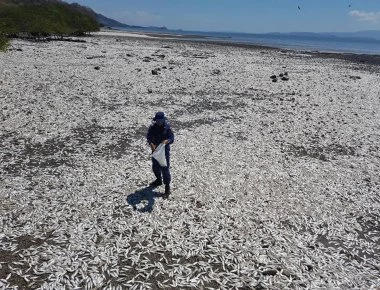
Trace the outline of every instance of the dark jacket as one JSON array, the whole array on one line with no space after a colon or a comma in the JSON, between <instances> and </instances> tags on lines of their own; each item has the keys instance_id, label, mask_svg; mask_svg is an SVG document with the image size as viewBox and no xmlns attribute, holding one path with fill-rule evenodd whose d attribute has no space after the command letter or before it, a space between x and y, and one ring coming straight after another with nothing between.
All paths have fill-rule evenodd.
<instances>
[{"instance_id":1,"label":"dark jacket","mask_svg":"<svg viewBox=\"0 0 380 290\"><path fill-rule=\"evenodd\" d=\"M165 147L166 151L170 151L170 146L174 141L174 135L172 131L168 122L165 122L164 126L161 127L156 124L155 123L150 126L147 133L147 140L149 144L152 143L157 146L158 145L163 141L167 139L169 142Z\"/></svg>"}]
</instances>

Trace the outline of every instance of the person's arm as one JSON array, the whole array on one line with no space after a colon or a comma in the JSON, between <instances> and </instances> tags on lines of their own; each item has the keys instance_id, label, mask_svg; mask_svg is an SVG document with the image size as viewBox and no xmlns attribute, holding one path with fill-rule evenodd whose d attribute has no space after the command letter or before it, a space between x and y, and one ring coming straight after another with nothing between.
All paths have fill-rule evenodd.
<instances>
[{"instance_id":1,"label":"person's arm","mask_svg":"<svg viewBox=\"0 0 380 290\"><path fill-rule=\"evenodd\" d=\"M167 132L168 136L167 139L162 142L162 143L167 144L172 144L174 141L174 135L171 129L172 128L168 128Z\"/></svg>"},{"instance_id":2,"label":"person's arm","mask_svg":"<svg viewBox=\"0 0 380 290\"><path fill-rule=\"evenodd\" d=\"M151 148L152 152L154 152L156 148L156 144L155 146L152 140L152 127L149 127L147 134L147 141Z\"/></svg>"},{"instance_id":3,"label":"person's arm","mask_svg":"<svg viewBox=\"0 0 380 290\"><path fill-rule=\"evenodd\" d=\"M168 133L169 137L168 135L168 139L169 143L167 144L171 144L174 143L174 135L171 129L172 128L169 128Z\"/></svg>"}]
</instances>

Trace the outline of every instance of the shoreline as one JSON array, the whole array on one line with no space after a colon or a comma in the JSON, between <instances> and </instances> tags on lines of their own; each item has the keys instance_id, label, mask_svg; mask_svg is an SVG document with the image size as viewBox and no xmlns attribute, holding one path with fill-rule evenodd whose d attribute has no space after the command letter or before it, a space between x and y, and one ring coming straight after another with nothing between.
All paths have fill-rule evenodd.
<instances>
[{"instance_id":1,"label":"shoreline","mask_svg":"<svg viewBox=\"0 0 380 290\"><path fill-rule=\"evenodd\" d=\"M158 33L147 33L120 31L119 32L112 30L106 30L101 33L94 36L137 38L158 41L162 41L166 40L178 42L191 43L195 43L219 46L243 48L257 50L268 50L289 53L297 53L309 55L313 57L318 57L326 59L338 59L360 64L374 66L379 66L379 72L380 70L380 54L376 55L372 54L364 54L345 52L314 51L306 50L298 50L290 48L283 48L271 46L238 42L232 42L217 40L210 40L206 37L191 35L190 36L184 35L174 35Z\"/></svg>"}]
</instances>

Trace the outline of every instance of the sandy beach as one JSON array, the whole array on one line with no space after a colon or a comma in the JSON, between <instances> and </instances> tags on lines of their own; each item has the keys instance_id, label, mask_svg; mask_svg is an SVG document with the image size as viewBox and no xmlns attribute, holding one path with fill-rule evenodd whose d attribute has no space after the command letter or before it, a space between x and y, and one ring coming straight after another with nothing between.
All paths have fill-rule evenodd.
<instances>
[{"instance_id":1,"label":"sandy beach","mask_svg":"<svg viewBox=\"0 0 380 290\"><path fill-rule=\"evenodd\" d=\"M81 39L86 42L33 42L13 40L8 52L0 54L0 145L0 289L352 289L377 289L380 285L380 67L375 57L320 54L237 45L227 45L104 33ZM145 188L153 179L149 149L144 136L155 112L161 110L167 113L176 137L172 150L173 193L167 201L159 197L162 187L152 190Z\"/></svg>"}]
</instances>

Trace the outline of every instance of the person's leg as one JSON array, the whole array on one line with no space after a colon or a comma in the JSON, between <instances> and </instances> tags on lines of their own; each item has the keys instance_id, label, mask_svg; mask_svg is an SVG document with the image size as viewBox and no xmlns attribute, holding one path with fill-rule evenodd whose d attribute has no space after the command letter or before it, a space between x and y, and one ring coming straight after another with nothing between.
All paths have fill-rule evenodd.
<instances>
[{"instance_id":1,"label":"person's leg","mask_svg":"<svg viewBox=\"0 0 380 290\"><path fill-rule=\"evenodd\" d=\"M170 154L167 150L166 155L167 167L162 167L163 179L165 186L165 195L167 198L170 194L171 193L170 188L171 177L170 170Z\"/></svg>"},{"instance_id":2,"label":"person's leg","mask_svg":"<svg viewBox=\"0 0 380 290\"><path fill-rule=\"evenodd\" d=\"M165 185L169 185L171 181L170 166L170 155L171 154L167 153L166 154L167 167L161 167L163 176L163 181Z\"/></svg>"},{"instance_id":3,"label":"person's leg","mask_svg":"<svg viewBox=\"0 0 380 290\"><path fill-rule=\"evenodd\" d=\"M161 167L157 160L153 158L152 159L152 169L155 176L156 176L156 180L149 185L153 186L158 186L162 184L162 180Z\"/></svg>"}]
</instances>

